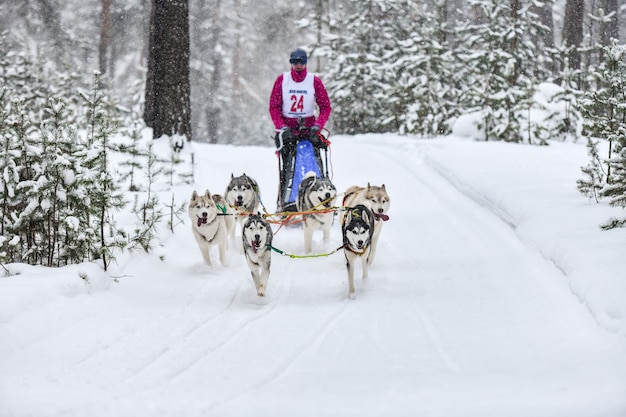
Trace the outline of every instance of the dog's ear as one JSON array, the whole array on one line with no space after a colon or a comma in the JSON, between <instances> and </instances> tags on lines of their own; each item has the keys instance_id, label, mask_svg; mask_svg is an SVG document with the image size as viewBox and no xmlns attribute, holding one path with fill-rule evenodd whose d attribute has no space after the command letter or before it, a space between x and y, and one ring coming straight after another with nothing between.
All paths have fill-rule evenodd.
<instances>
[{"instance_id":1,"label":"dog's ear","mask_svg":"<svg viewBox=\"0 0 626 417\"><path fill-rule=\"evenodd\" d=\"M382 184L381 189L384 191L386 191L385 184Z\"/></svg>"},{"instance_id":2,"label":"dog's ear","mask_svg":"<svg viewBox=\"0 0 626 417\"><path fill-rule=\"evenodd\" d=\"M363 221L367 224L371 224L370 215L368 211L368 210L362 210L361 213L361 217Z\"/></svg>"},{"instance_id":3,"label":"dog's ear","mask_svg":"<svg viewBox=\"0 0 626 417\"><path fill-rule=\"evenodd\" d=\"M198 194L196 190L194 190L192 194L192 195L191 199L193 200L197 198L198 198Z\"/></svg>"},{"instance_id":4,"label":"dog's ear","mask_svg":"<svg viewBox=\"0 0 626 417\"><path fill-rule=\"evenodd\" d=\"M367 185L367 189L370 190L371 188L370 182L368 182Z\"/></svg>"},{"instance_id":5,"label":"dog's ear","mask_svg":"<svg viewBox=\"0 0 626 417\"><path fill-rule=\"evenodd\" d=\"M231 180L234 179L234 173L231 172Z\"/></svg>"},{"instance_id":6,"label":"dog's ear","mask_svg":"<svg viewBox=\"0 0 626 417\"><path fill-rule=\"evenodd\" d=\"M211 195L208 189L206 189L205 193L205 197L209 198L210 200L211 196Z\"/></svg>"}]
</instances>

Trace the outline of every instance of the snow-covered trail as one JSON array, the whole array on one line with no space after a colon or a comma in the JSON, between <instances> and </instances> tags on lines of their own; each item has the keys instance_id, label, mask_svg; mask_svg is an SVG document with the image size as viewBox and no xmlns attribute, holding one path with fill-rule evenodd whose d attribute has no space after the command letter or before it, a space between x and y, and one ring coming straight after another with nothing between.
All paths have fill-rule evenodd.
<instances>
[{"instance_id":1,"label":"snow-covered trail","mask_svg":"<svg viewBox=\"0 0 626 417\"><path fill-rule=\"evenodd\" d=\"M356 300L348 300L343 253L320 258L296 259L274 255L267 298L257 299L243 256L233 247L228 267L205 268L188 226L180 226L159 253L165 260L142 260L120 265L120 280L107 291L74 298L59 298L58 303L27 311L8 324L14 339L2 342L0 375L21 375L0 394L0 411L9 410L8 416L290 416L551 416L610 416L623 402L623 392L609 376L625 354L613 335L600 328L570 290L559 269L522 243L506 222L459 191L426 163L423 155L430 143L405 140L389 145L372 140L339 137L333 141L334 182L340 192L351 185L386 184L392 200L391 219L384 226L376 260L365 283L358 279ZM271 149L196 146L196 183L199 191L222 192L231 173L246 173L258 180L266 208L273 210L277 174ZM279 229L273 245L290 253L302 254L302 230ZM334 226L331 242L323 247L316 233L314 249L328 253L341 244L339 224ZM29 366L29 357L47 358L48 368ZM40 328L36 334L21 335L19 328ZM192 187L180 187L181 198L189 198Z\"/></svg>"}]
</instances>

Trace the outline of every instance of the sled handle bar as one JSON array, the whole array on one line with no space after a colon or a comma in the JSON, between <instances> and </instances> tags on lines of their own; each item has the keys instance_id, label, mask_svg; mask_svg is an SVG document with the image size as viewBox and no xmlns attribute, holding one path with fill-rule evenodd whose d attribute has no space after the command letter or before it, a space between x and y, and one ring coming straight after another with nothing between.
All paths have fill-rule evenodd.
<instances>
[{"instance_id":1,"label":"sled handle bar","mask_svg":"<svg viewBox=\"0 0 626 417\"><path fill-rule=\"evenodd\" d=\"M285 132L285 131L281 129L282 130L277 130L278 136L279 145L276 150L279 151L283 149L284 145L284 141L283 136ZM310 128L306 128L302 129L298 129L302 131L303 130L309 129Z\"/></svg>"},{"instance_id":2,"label":"sled handle bar","mask_svg":"<svg viewBox=\"0 0 626 417\"><path fill-rule=\"evenodd\" d=\"M278 130L278 135L279 145L276 150L279 151L281 151L282 150L284 146L283 135L286 132L283 130Z\"/></svg>"}]
</instances>

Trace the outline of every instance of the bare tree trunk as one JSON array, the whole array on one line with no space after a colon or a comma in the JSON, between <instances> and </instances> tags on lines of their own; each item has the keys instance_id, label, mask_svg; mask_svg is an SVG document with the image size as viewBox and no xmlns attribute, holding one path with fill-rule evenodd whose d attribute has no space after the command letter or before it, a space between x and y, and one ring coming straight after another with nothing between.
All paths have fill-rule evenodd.
<instances>
[{"instance_id":1,"label":"bare tree trunk","mask_svg":"<svg viewBox=\"0 0 626 417\"><path fill-rule=\"evenodd\" d=\"M321 46L322 41L323 27L324 0L318 0L316 6L317 35L316 46L317 47ZM315 72L321 72L321 62L319 54L316 54L316 63Z\"/></svg>"},{"instance_id":2,"label":"bare tree trunk","mask_svg":"<svg viewBox=\"0 0 626 417\"><path fill-rule=\"evenodd\" d=\"M240 77L241 34L241 0L234 0L234 5L233 7L236 14L234 33L234 40L232 64L232 79L233 97L238 98L240 93L241 85L239 77Z\"/></svg>"},{"instance_id":3,"label":"bare tree trunk","mask_svg":"<svg viewBox=\"0 0 626 417\"><path fill-rule=\"evenodd\" d=\"M145 122L153 127L153 138L178 135L185 136L187 141L191 140L190 105L189 54L190 43L189 32L189 13L188 0L154 0L152 16L150 41L151 45L148 67L146 94L146 113L144 117L149 116L148 109L150 100L151 117ZM182 146L181 142L175 146Z\"/></svg>"},{"instance_id":4,"label":"bare tree trunk","mask_svg":"<svg viewBox=\"0 0 626 417\"><path fill-rule=\"evenodd\" d=\"M610 45L612 39L619 39L619 29L618 18L619 14L618 7L618 0L604 0L604 16L608 16L608 19L602 22L601 31L601 37L600 41L603 46L607 46Z\"/></svg>"},{"instance_id":5,"label":"bare tree trunk","mask_svg":"<svg viewBox=\"0 0 626 417\"><path fill-rule=\"evenodd\" d=\"M102 0L100 35L99 52L99 69L101 74L106 73L107 67L107 53L109 52L111 19L111 10L112 0Z\"/></svg>"},{"instance_id":6,"label":"bare tree trunk","mask_svg":"<svg viewBox=\"0 0 626 417\"><path fill-rule=\"evenodd\" d=\"M217 47L221 41L222 23L220 18L221 12L221 0L217 0L212 12L211 20L212 26L211 36L212 40L212 50L210 54L210 59L213 71L210 78L209 91L210 100L205 109L209 143L218 143L219 124L221 113L221 105L217 100L217 96L222 79L222 63L221 54Z\"/></svg>"},{"instance_id":7,"label":"bare tree trunk","mask_svg":"<svg viewBox=\"0 0 626 417\"><path fill-rule=\"evenodd\" d=\"M151 9L148 32L148 40L147 51L148 55L147 60L147 68L144 105L144 113L143 117L147 127L153 127L155 115L154 110L155 93L154 89L155 61L154 53L155 47L155 37L156 31L155 26L156 18L155 16L156 8L153 2Z\"/></svg>"},{"instance_id":8,"label":"bare tree trunk","mask_svg":"<svg viewBox=\"0 0 626 417\"><path fill-rule=\"evenodd\" d=\"M553 0L545 0L538 6L534 5L530 7L539 17L541 23L547 30L543 32L543 36L540 40L542 45L548 48L552 48L555 46L554 35L553 5Z\"/></svg>"},{"instance_id":9,"label":"bare tree trunk","mask_svg":"<svg viewBox=\"0 0 626 417\"><path fill-rule=\"evenodd\" d=\"M572 69L580 69L581 63L581 56L580 47L582 43L583 37L584 0L566 0L563 35L565 44L566 47L570 48L568 52L569 64Z\"/></svg>"}]
</instances>

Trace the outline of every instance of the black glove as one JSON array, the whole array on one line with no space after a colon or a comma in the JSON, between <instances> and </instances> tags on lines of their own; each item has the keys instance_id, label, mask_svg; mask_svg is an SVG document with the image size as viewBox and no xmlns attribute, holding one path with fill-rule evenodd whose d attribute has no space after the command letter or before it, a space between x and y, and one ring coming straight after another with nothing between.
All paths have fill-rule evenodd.
<instances>
[{"instance_id":1,"label":"black glove","mask_svg":"<svg viewBox=\"0 0 626 417\"><path fill-rule=\"evenodd\" d=\"M308 139L314 146L319 146L321 143L320 139L317 133L314 133L312 131Z\"/></svg>"},{"instance_id":2,"label":"black glove","mask_svg":"<svg viewBox=\"0 0 626 417\"><path fill-rule=\"evenodd\" d=\"M291 129L287 126L283 126L283 127L279 129L275 136L275 145L277 149L281 147L280 139L282 138L282 142L283 146L292 141L292 136Z\"/></svg>"},{"instance_id":3,"label":"black glove","mask_svg":"<svg viewBox=\"0 0 626 417\"><path fill-rule=\"evenodd\" d=\"M317 135L319 133L320 129L320 127L316 125L315 125L310 128L311 135L312 134L313 136L313 134Z\"/></svg>"}]
</instances>

